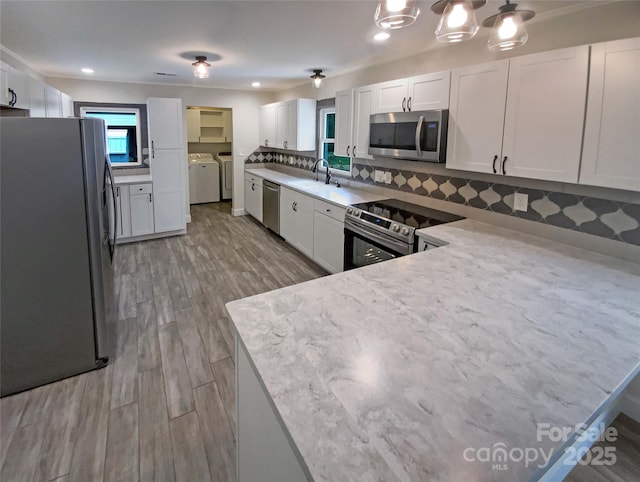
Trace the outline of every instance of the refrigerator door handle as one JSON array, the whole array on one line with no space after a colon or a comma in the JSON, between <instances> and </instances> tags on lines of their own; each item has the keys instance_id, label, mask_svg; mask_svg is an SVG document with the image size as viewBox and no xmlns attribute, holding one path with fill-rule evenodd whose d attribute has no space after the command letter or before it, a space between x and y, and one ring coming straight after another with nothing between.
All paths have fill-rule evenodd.
<instances>
[{"instance_id":1,"label":"refrigerator door handle","mask_svg":"<svg viewBox=\"0 0 640 482\"><path fill-rule=\"evenodd\" d=\"M115 252L116 248L117 232L117 211L116 188L114 183L114 179L112 171L108 157L105 157L105 173L108 173L110 182L110 188L112 193L113 211L113 239L111 242L111 237L109 232L106 233L107 238L109 241L109 248L111 259L112 265L114 264ZM106 185L107 180L105 174L104 181Z\"/></svg>"}]
</instances>

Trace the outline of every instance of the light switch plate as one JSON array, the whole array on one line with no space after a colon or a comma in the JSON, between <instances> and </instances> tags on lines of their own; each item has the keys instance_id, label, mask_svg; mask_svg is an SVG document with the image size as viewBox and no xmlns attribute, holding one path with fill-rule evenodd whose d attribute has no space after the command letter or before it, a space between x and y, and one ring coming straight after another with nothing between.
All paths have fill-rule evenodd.
<instances>
[{"instance_id":1,"label":"light switch plate","mask_svg":"<svg viewBox=\"0 0 640 482\"><path fill-rule=\"evenodd\" d=\"M528 209L528 194L520 193L515 193L514 198L514 210L517 211L521 211L526 212Z\"/></svg>"},{"instance_id":2,"label":"light switch plate","mask_svg":"<svg viewBox=\"0 0 640 482\"><path fill-rule=\"evenodd\" d=\"M385 172L381 170L377 170L377 168L374 173L374 181L377 182L384 182L384 176Z\"/></svg>"},{"instance_id":3,"label":"light switch plate","mask_svg":"<svg viewBox=\"0 0 640 482\"><path fill-rule=\"evenodd\" d=\"M392 174L390 171L386 171L384 174L384 183L387 184L391 184L392 180Z\"/></svg>"},{"instance_id":4,"label":"light switch plate","mask_svg":"<svg viewBox=\"0 0 640 482\"><path fill-rule=\"evenodd\" d=\"M247 152L246 149L238 149L237 151L237 155L240 156L244 156L248 155L245 153Z\"/></svg>"}]
</instances>

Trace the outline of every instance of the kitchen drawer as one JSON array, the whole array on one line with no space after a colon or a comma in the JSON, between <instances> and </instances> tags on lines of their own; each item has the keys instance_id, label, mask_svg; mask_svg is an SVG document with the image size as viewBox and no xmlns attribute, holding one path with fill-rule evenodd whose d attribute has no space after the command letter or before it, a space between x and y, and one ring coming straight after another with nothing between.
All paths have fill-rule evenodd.
<instances>
[{"instance_id":1,"label":"kitchen drawer","mask_svg":"<svg viewBox=\"0 0 640 482\"><path fill-rule=\"evenodd\" d=\"M252 174L246 173L245 174L245 181L258 184L258 185L262 186L262 182L264 180L260 177Z\"/></svg>"},{"instance_id":2,"label":"kitchen drawer","mask_svg":"<svg viewBox=\"0 0 640 482\"><path fill-rule=\"evenodd\" d=\"M314 211L314 200L311 196L283 187L281 190L281 196L285 197L289 202L296 202L298 207L303 210Z\"/></svg>"},{"instance_id":3,"label":"kitchen drawer","mask_svg":"<svg viewBox=\"0 0 640 482\"><path fill-rule=\"evenodd\" d=\"M152 184L150 183L145 183L143 184L136 184L130 185L130 195L141 194L148 194L152 193Z\"/></svg>"},{"instance_id":4,"label":"kitchen drawer","mask_svg":"<svg viewBox=\"0 0 640 482\"><path fill-rule=\"evenodd\" d=\"M315 199L315 211L326 215L338 221L343 222L345 217L346 209L330 203Z\"/></svg>"}]
</instances>

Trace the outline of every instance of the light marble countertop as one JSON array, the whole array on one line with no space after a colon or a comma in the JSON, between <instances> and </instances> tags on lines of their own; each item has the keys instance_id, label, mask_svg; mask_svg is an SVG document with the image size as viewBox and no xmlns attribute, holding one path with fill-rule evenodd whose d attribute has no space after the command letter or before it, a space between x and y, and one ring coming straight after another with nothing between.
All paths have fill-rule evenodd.
<instances>
[{"instance_id":1,"label":"light marble countertop","mask_svg":"<svg viewBox=\"0 0 640 482\"><path fill-rule=\"evenodd\" d=\"M302 458L315 481L452 481L527 480L535 474L542 459L530 464L510 461L508 471L493 471L491 463L464 461L465 448L490 449L501 442L507 448L559 449L563 442L537 441L537 422L565 428L587 421L613 392L620 389L640 367L640 267L577 248L470 220L427 228L427 233L450 244L441 247L229 303L226 307L239 335Z\"/></svg>"},{"instance_id":2,"label":"light marble countertop","mask_svg":"<svg viewBox=\"0 0 640 482\"><path fill-rule=\"evenodd\" d=\"M151 174L141 174L139 175L132 175L114 176L114 185L118 186L134 184L143 183L148 183L152 182L152 178Z\"/></svg>"},{"instance_id":3,"label":"light marble countertop","mask_svg":"<svg viewBox=\"0 0 640 482\"><path fill-rule=\"evenodd\" d=\"M324 185L324 173L319 174L320 181L315 182L315 178L294 176L270 169L262 168L251 168L245 169L245 173L266 179L286 187L328 202L344 207L359 203L384 199L386 196L344 186L339 188L334 184Z\"/></svg>"}]
</instances>

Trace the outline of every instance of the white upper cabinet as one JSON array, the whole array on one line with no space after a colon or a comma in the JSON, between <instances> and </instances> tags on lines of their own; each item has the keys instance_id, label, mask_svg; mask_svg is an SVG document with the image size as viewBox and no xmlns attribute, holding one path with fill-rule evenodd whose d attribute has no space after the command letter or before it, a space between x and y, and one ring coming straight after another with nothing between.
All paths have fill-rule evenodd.
<instances>
[{"instance_id":1,"label":"white upper cabinet","mask_svg":"<svg viewBox=\"0 0 640 482\"><path fill-rule=\"evenodd\" d=\"M348 90L340 91L336 93L335 107L336 111L335 122L335 139L334 154L338 156L351 156L353 124L353 88Z\"/></svg>"},{"instance_id":2,"label":"white upper cabinet","mask_svg":"<svg viewBox=\"0 0 640 482\"><path fill-rule=\"evenodd\" d=\"M61 117L62 113L62 109L61 92L53 87L48 85L45 88L45 103L46 117Z\"/></svg>"},{"instance_id":3,"label":"white upper cabinet","mask_svg":"<svg viewBox=\"0 0 640 482\"><path fill-rule=\"evenodd\" d=\"M201 130L200 121L200 110L198 109L189 108L186 113L187 123L187 142L192 143L199 143L200 141Z\"/></svg>"},{"instance_id":4,"label":"white upper cabinet","mask_svg":"<svg viewBox=\"0 0 640 482\"><path fill-rule=\"evenodd\" d=\"M29 77L29 103L30 117L46 117L46 98L45 93L46 89L46 85L33 77Z\"/></svg>"},{"instance_id":5,"label":"white upper cabinet","mask_svg":"<svg viewBox=\"0 0 640 482\"><path fill-rule=\"evenodd\" d=\"M407 106L409 111L440 110L449 109L450 85L451 71L444 71L408 78L408 97Z\"/></svg>"},{"instance_id":6,"label":"white upper cabinet","mask_svg":"<svg viewBox=\"0 0 640 482\"><path fill-rule=\"evenodd\" d=\"M408 97L407 93L408 85L408 79L405 78L374 84L375 100L374 113L400 112L408 110L407 103Z\"/></svg>"},{"instance_id":7,"label":"white upper cabinet","mask_svg":"<svg viewBox=\"0 0 640 482\"><path fill-rule=\"evenodd\" d=\"M375 84L375 113L433 110L447 109L449 105L450 81L451 71L434 73Z\"/></svg>"},{"instance_id":8,"label":"white upper cabinet","mask_svg":"<svg viewBox=\"0 0 640 482\"><path fill-rule=\"evenodd\" d=\"M530 55L456 70L452 73L447 162L448 168L565 182L577 182L579 166L587 83L588 59L588 47L584 46Z\"/></svg>"},{"instance_id":9,"label":"white upper cabinet","mask_svg":"<svg viewBox=\"0 0 640 482\"><path fill-rule=\"evenodd\" d=\"M289 109L290 103L284 102L276 105L276 128L275 141L273 147L284 149L286 146L290 132L289 119ZM293 105L293 109L292 115L295 115L295 106Z\"/></svg>"},{"instance_id":10,"label":"white upper cabinet","mask_svg":"<svg viewBox=\"0 0 640 482\"><path fill-rule=\"evenodd\" d=\"M640 192L640 38L636 38L598 44L591 46L591 65L581 171L579 182L584 184L631 190Z\"/></svg>"},{"instance_id":11,"label":"white upper cabinet","mask_svg":"<svg viewBox=\"0 0 640 482\"><path fill-rule=\"evenodd\" d=\"M266 147L275 147L276 139L276 104L269 104L260 107L259 116L259 145Z\"/></svg>"},{"instance_id":12,"label":"white upper cabinet","mask_svg":"<svg viewBox=\"0 0 640 482\"><path fill-rule=\"evenodd\" d=\"M61 92L61 114L63 118L74 117L74 113L73 102L72 98L67 94Z\"/></svg>"},{"instance_id":13,"label":"white upper cabinet","mask_svg":"<svg viewBox=\"0 0 640 482\"><path fill-rule=\"evenodd\" d=\"M259 142L261 146L300 151L311 151L316 149L316 101L312 99L295 99L293 100L261 106L259 113Z\"/></svg>"},{"instance_id":14,"label":"white upper cabinet","mask_svg":"<svg viewBox=\"0 0 640 482\"><path fill-rule=\"evenodd\" d=\"M495 62L453 70L451 78L451 92L449 116L447 156L446 164L447 168L490 173L498 173L502 142L509 60Z\"/></svg>"},{"instance_id":15,"label":"white upper cabinet","mask_svg":"<svg viewBox=\"0 0 640 482\"><path fill-rule=\"evenodd\" d=\"M513 58L510 62L501 168L503 174L528 178L577 183L580 163L580 155L583 130L589 59L589 46L583 46Z\"/></svg>"},{"instance_id":16,"label":"white upper cabinet","mask_svg":"<svg viewBox=\"0 0 640 482\"><path fill-rule=\"evenodd\" d=\"M28 82L28 76L20 71L3 62L0 62L0 105L8 106L21 109L29 109Z\"/></svg>"},{"instance_id":17,"label":"white upper cabinet","mask_svg":"<svg viewBox=\"0 0 640 482\"><path fill-rule=\"evenodd\" d=\"M182 114L182 104L181 99L167 98L149 98L147 103L148 113L148 119L149 139L152 144L151 149L183 149L182 135L183 131Z\"/></svg>"},{"instance_id":18,"label":"white upper cabinet","mask_svg":"<svg viewBox=\"0 0 640 482\"><path fill-rule=\"evenodd\" d=\"M352 143L353 141L352 156L367 159L371 159L374 157L368 154L369 136L369 116L374 113L374 85L360 87L354 89L353 131Z\"/></svg>"}]
</instances>

